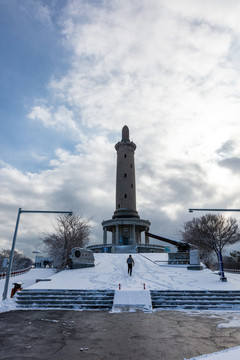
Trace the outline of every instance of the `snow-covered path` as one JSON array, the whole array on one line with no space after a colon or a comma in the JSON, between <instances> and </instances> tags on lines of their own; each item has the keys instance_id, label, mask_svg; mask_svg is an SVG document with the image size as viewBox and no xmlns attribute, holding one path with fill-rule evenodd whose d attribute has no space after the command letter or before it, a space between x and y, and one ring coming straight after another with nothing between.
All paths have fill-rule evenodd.
<instances>
[{"instance_id":1,"label":"snow-covered path","mask_svg":"<svg viewBox=\"0 0 240 360\"><path fill-rule=\"evenodd\" d=\"M236 274L227 274L228 282L223 283L219 280L219 276L207 269L200 271L193 271L187 270L186 266L167 266L166 261L166 254L134 254L135 265L133 268L133 275L130 277L127 273L127 266L126 262L128 254L94 254L95 258L95 267L80 269L63 271L51 276L51 281L45 282L40 282L31 286L30 288L39 289L107 289L117 290L121 283L121 290L142 290L144 283L147 290L155 290L153 289L163 290L240 290L240 275Z\"/></svg>"},{"instance_id":2,"label":"snow-covered path","mask_svg":"<svg viewBox=\"0 0 240 360\"><path fill-rule=\"evenodd\" d=\"M13 282L23 282L23 288L48 289L107 289L116 290L121 283L121 290L143 290L143 283L147 290L240 290L240 274L226 274L228 280L225 284L221 282L218 275L207 269L200 271L193 271L187 270L186 266L167 266L167 254L134 254L135 265L133 268L133 275L130 277L127 273L127 266L126 261L129 254L94 254L95 258L95 267L72 270L68 270L56 273L54 269L33 269L27 273L10 279L9 290L9 295ZM48 278L52 281L43 281L35 284L37 278ZM0 292L3 292L5 280L0 280Z\"/></svg>"}]
</instances>

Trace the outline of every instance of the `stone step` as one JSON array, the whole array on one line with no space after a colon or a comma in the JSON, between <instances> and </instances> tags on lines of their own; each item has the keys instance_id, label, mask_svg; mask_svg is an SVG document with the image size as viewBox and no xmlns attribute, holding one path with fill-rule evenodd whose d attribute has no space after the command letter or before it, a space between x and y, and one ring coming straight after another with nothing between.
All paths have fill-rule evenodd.
<instances>
[{"instance_id":1,"label":"stone step","mask_svg":"<svg viewBox=\"0 0 240 360\"><path fill-rule=\"evenodd\" d=\"M37 300L42 298L55 299L60 299L64 300L65 299L77 301L78 300L84 300L82 299L89 300L97 300L95 301L104 300L110 299L108 300L110 300L114 297L109 295L105 296L93 296L89 295L79 296L70 296L66 295L66 296L63 295L59 296L55 295L51 295L47 296L41 295L35 294L37 295L27 294L23 294L25 295L20 295L19 297L24 300L25 299L35 299Z\"/></svg>"},{"instance_id":2,"label":"stone step","mask_svg":"<svg viewBox=\"0 0 240 360\"><path fill-rule=\"evenodd\" d=\"M152 300L159 300L157 299L168 300L174 299L183 300L187 300L189 299L197 301L200 299L204 301L213 300L219 300L223 301L231 299L231 300L235 300L240 301L240 297L238 296L199 296L187 296L189 295L183 296L167 296L163 295L165 296L152 296Z\"/></svg>"},{"instance_id":3,"label":"stone step","mask_svg":"<svg viewBox=\"0 0 240 360\"><path fill-rule=\"evenodd\" d=\"M65 299L62 300L58 299L51 299L45 298L47 299L42 298L35 300L37 299L19 299L19 297L16 301L16 303L21 304L31 304L35 303L40 304L52 304L57 303L70 304L74 303L75 304L81 304L83 303L91 305L92 304L111 304L112 302L112 300L86 300L84 299L79 301L79 300L74 301Z\"/></svg>"},{"instance_id":4,"label":"stone step","mask_svg":"<svg viewBox=\"0 0 240 360\"><path fill-rule=\"evenodd\" d=\"M151 294L167 294L171 295L184 294L200 294L198 295L205 294L218 294L222 295L225 294L227 295L236 294L240 295L240 291L230 291L212 290L173 290L151 290Z\"/></svg>"},{"instance_id":5,"label":"stone step","mask_svg":"<svg viewBox=\"0 0 240 360\"><path fill-rule=\"evenodd\" d=\"M112 306L103 305L101 304L97 305L93 305L89 306L88 304L80 304L82 305L74 304L67 304L58 303L54 304L36 304L28 305L30 304L18 306L19 309L30 309L28 308L35 309L62 309L89 310L109 310L109 312L112 308Z\"/></svg>"},{"instance_id":6,"label":"stone step","mask_svg":"<svg viewBox=\"0 0 240 360\"><path fill-rule=\"evenodd\" d=\"M172 309L174 308L183 309L240 309L240 291L159 291L150 291L151 295L152 303L152 308L161 308Z\"/></svg>"},{"instance_id":7,"label":"stone step","mask_svg":"<svg viewBox=\"0 0 240 360\"><path fill-rule=\"evenodd\" d=\"M111 294L115 292L112 290L82 290L56 289L32 289L23 289L21 292L21 294L44 294L42 295L51 294L58 294L60 295L63 294L65 295L70 294L68 295L87 294Z\"/></svg>"},{"instance_id":8,"label":"stone step","mask_svg":"<svg viewBox=\"0 0 240 360\"><path fill-rule=\"evenodd\" d=\"M113 253L124 254L128 254L135 253L137 252L137 248L135 244L131 245L113 245L112 247L112 251Z\"/></svg>"},{"instance_id":9,"label":"stone step","mask_svg":"<svg viewBox=\"0 0 240 360\"><path fill-rule=\"evenodd\" d=\"M225 302L219 301L211 301L213 300L205 301L199 301L185 300L181 301L177 300L173 301L164 301L158 300L154 302L155 307L156 306L161 305L199 305L223 305L230 304L237 305L239 304L240 306L240 302L238 301L232 301L226 300Z\"/></svg>"},{"instance_id":10,"label":"stone step","mask_svg":"<svg viewBox=\"0 0 240 360\"><path fill-rule=\"evenodd\" d=\"M154 307L152 308L159 309L174 310L178 309L195 310L239 310L240 308L240 304L236 305L227 305L225 306L224 304L220 306L213 305L209 305L209 304L205 306L201 305L194 305L196 306L190 305L184 305L180 306L176 305L163 305L156 307Z\"/></svg>"},{"instance_id":11,"label":"stone step","mask_svg":"<svg viewBox=\"0 0 240 360\"><path fill-rule=\"evenodd\" d=\"M28 289L20 291L16 295L16 303L18 308L55 308L84 309L95 310L93 309L111 310L113 305L114 295L114 291L108 290L48 290L31 290L33 289L27 290Z\"/></svg>"}]
</instances>

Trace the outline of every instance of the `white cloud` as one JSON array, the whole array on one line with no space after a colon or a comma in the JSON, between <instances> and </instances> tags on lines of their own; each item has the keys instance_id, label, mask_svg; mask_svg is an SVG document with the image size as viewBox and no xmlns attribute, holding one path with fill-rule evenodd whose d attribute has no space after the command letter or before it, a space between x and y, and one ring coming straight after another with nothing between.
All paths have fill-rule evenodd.
<instances>
[{"instance_id":1,"label":"white cloud","mask_svg":"<svg viewBox=\"0 0 240 360\"><path fill-rule=\"evenodd\" d=\"M52 23L51 12L48 6L45 6L40 3L41 2L35 1L35 3L33 3L35 8L34 9L34 13L37 19L45 25L52 26Z\"/></svg>"},{"instance_id":2,"label":"white cloud","mask_svg":"<svg viewBox=\"0 0 240 360\"><path fill-rule=\"evenodd\" d=\"M51 81L50 88L59 98L81 110L81 122L89 127L100 126L107 129L116 129L116 123L127 122L134 131L145 124L157 126L157 131L171 123L173 130L188 131L192 128L206 136L206 124L210 124L214 132L220 123L229 127L229 114L232 119L238 115L240 109L234 98L240 88L236 82L237 72L228 59L233 39L231 32L207 23L195 23L190 15L185 16L175 11L169 12L166 2L141 2L140 5L132 1L113 5L109 10L89 5L82 8L75 2L71 3L70 9L71 19L67 18L67 24L71 21L71 32L64 28L63 32L68 34L67 42L73 49L72 68L61 79ZM89 20L84 23L79 23L84 15ZM169 136L175 136L168 129ZM234 82L234 90L229 85Z\"/></svg>"},{"instance_id":3,"label":"white cloud","mask_svg":"<svg viewBox=\"0 0 240 360\"><path fill-rule=\"evenodd\" d=\"M75 143L74 151L60 147L55 148L55 158L50 159L51 169L34 174L26 174L3 165L0 175L3 192L0 198L2 213L8 205L11 216L19 205L26 206L73 208L88 216L93 216L98 226L96 237L101 242L101 219L111 217L114 210L115 164L116 159L114 145L120 138L122 126L126 124L130 127L130 136L136 144L137 199L140 216L151 219L154 232L173 238L180 225L188 216L187 211L189 207L239 207L237 166L240 155L239 139L240 92L238 47L240 28L238 17L239 3L235 1L226 2L221 0L143 1L111 1L97 2L72 0L68 3L57 22L62 26L61 36L69 58L68 68L63 73L48 80L49 97L29 110L29 118L40 123L46 128L53 128L64 136L70 133Z\"/></svg>"},{"instance_id":4,"label":"white cloud","mask_svg":"<svg viewBox=\"0 0 240 360\"><path fill-rule=\"evenodd\" d=\"M166 6L170 11L190 20L194 20L203 21L207 22L213 26L217 26L223 29L230 29L239 33L240 29L238 18L238 12L240 8L239 2L236 0L231 0L227 2L227 4L225 0L214 0L210 1L206 0L198 1L184 0L180 2L178 0L174 0L170 2L165 2Z\"/></svg>"},{"instance_id":5,"label":"white cloud","mask_svg":"<svg viewBox=\"0 0 240 360\"><path fill-rule=\"evenodd\" d=\"M2 220L0 228L1 234L1 247L10 246L16 220L17 210L19 207L30 210L71 210L82 214L88 218L93 217L94 223L97 224L93 237L98 243L102 238L102 230L100 224L104 217L106 218L112 215L114 208L114 188L115 182L114 175L115 157L113 146L101 135L92 139L92 143L88 142L84 143L76 149L76 154L72 154L60 148L56 150L56 159L51 162L52 169L48 170L44 170L37 173L24 173L3 163L0 172L1 193L0 196L0 215ZM18 249L26 252L30 256L33 249L44 231L51 229L51 225L54 221L54 216L29 215L23 214L19 228L17 245ZM96 153L89 150L93 145L96 149ZM111 151L105 150L111 147Z\"/></svg>"},{"instance_id":6,"label":"white cloud","mask_svg":"<svg viewBox=\"0 0 240 360\"><path fill-rule=\"evenodd\" d=\"M42 105L35 105L27 116L31 119L37 121L41 121L44 126L47 127L53 128L58 131L70 131L76 135L81 136L81 132L78 127L76 123L73 119L74 115L72 111L68 109L63 105L59 106L54 110L53 106L49 107Z\"/></svg>"}]
</instances>

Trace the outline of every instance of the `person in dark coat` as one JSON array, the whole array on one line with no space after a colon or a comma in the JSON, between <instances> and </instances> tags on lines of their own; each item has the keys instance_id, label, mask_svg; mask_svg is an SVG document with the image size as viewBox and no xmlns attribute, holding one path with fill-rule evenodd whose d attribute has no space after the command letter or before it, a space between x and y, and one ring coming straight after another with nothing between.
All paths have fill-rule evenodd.
<instances>
[{"instance_id":1,"label":"person in dark coat","mask_svg":"<svg viewBox=\"0 0 240 360\"><path fill-rule=\"evenodd\" d=\"M128 266L128 273L131 277L132 273L132 268L134 265L134 260L130 254L129 256L126 262L127 262Z\"/></svg>"}]
</instances>

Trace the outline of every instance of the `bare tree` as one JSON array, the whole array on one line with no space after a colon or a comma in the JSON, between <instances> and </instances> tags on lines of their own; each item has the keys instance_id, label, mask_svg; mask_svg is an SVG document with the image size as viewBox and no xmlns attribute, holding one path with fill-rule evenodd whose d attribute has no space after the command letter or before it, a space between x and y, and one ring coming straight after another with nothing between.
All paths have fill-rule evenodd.
<instances>
[{"instance_id":1,"label":"bare tree","mask_svg":"<svg viewBox=\"0 0 240 360\"><path fill-rule=\"evenodd\" d=\"M210 254L214 252L218 256L222 251L225 246L229 245L234 244L240 240L240 234L237 222L237 220L232 218L226 218L221 215L212 214L208 214L198 218L194 218L190 221L184 223L183 228L184 230L180 232L182 236L183 241L188 243L200 250L200 254Z\"/></svg>"},{"instance_id":2,"label":"bare tree","mask_svg":"<svg viewBox=\"0 0 240 360\"><path fill-rule=\"evenodd\" d=\"M81 215L69 215L65 214L57 217L57 224L54 228L54 232L50 234L44 234L43 241L45 248L49 255L53 260L53 265L58 269L62 269L66 267L71 249L75 247L84 247L88 244L92 230L91 223L92 219L86 219Z\"/></svg>"},{"instance_id":3,"label":"bare tree","mask_svg":"<svg viewBox=\"0 0 240 360\"><path fill-rule=\"evenodd\" d=\"M12 267L12 271L19 270L27 268L33 264L32 260L24 255L24 254L16 250L15 249L14 254ZM11 251L9 250L1 250L0 255L0 270L1 272L5 270L2 265L3 265L3 259L6 258L10 259L10 255Z\"/></svg>"}]
</instances>

